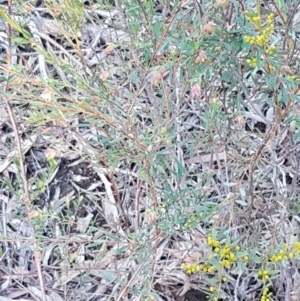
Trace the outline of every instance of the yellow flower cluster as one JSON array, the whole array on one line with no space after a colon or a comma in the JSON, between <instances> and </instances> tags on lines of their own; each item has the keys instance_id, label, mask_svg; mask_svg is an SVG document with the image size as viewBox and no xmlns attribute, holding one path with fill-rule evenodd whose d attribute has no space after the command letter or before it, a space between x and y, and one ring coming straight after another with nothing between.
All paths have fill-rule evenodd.
<instances>
[{"instance_id":1,"label":"yellow flower cluster","mask_svg":"<svg viewBox=\"0 0 300 301\"><path fill-rule=\"evenodd\" d=\"M300 255L300 242L295 242L293 246L289 248L288 244L284 244L283 248L276 253L271 256L271 261L275 263L282 261L289 260L287 259L292 259L296 256L294 255Z\"/></svg>"},{"instance_id":2,"label":"yellow flower cluster","mask_svg":"<svg viewBox=\"0 0 300 301\"><path fill-rule=\"evenodd\" d=\"M269 41L268 37L273 33L274 29L274 22L273 24L274 14L272 13L267 17L266 24L262 25L261 20L259 16L254 16L250 18L248 18L248 21L252 23L260 33L255 36L247 36L249 35L244 36L244 40L251 45L257 45L265 49L266 49ZM267 50L267 55L272 55L276 52L276 47L273 45L268 48ZM247 61L246 61L250 66L255 67L257 63L255 59L247 59Z\"/></svg>"},{"instance_id":3,"label":"yellow flower cluster","mask_svg":"<svg viewBox=\"0 0 300 301\"><path fill-rule=\"evenodd\" d=\"M200 271L202 271L206 273L214 273L216 269L212 265L206 264L187 264L183 263L182 262L181 267L187 274L194 274Z\"/></svg>"},{"instance_id":4,"label":"yellow flower cluster","mask_svg":"<svg viewBox=\"0 0 300 301\"><path fill-rule=\"evenodd\" d=\"M195 223L199 218L200 217L202 216L200 215L195 213L193 214L192 214L184 225L184 227L188 229L192 229L193 228Z\"/></svg>"},{"instance_id":5,"label":"yellow flower cluster","mask_svg":"<svg viewBox=\"0 0 300 301\"><path fill-rule=\"evenodd\" d=\"M235 252L239 252L240 251L240 247L239 246L233 247L226 245L221 246L219 241L215 240L211 237L207 237L208 245L212 247L213 252L215 256L219 258L219 262L221 266L228 268L237 261L236 255ZM242 261L247 261L249 260L248 256L244 256ZM212 254L209 258L209 259L213 257L213 255Z\"/></svg>"},{"instance_id":6,"label":"yellow flower cluster","mask_svg":"<svg viewBox=\"0 0 300 301\"><path fill-rule=\"evenodd\" d=\"M250 58L252 59L247 59L246 62L248 64L252 67L256 67L257 65L257 59L255 58Z\"/></svg>"},{"instance_id":7,"label":"yellow flower cluster","mask_svg":"<svg viewBox=\"0 0 300 301\"><path fill-rule=\"evenodd\" d=\"M272 300L270 298L272 294L273 293L269 292L269 288L267 287L266 286L263 290L261 298L261 301L268 301Z\"/></svg>"},{"instance_id":8,"label":"yellow flower cluster","mask_svg":"<svg viewBox=\"0 0 300 301\"><path fill-rule=\"evenodd\" d=\"M248 22L252 23L256 28L257 30L261 30L261 20L259 16L257 14L256 16L248 17L247 18Z\"/></svg>"},{"instance_id":9,"label":"yellow flower cluster","mask_svg":"<svg viewBox=\"0 0 300 301\"><path fill-rule=\"evenodd\" d=\"M248 22L249 21L258 26L260 25L260 17L258 16L255 16L248 18Z\"/></svg>"},{"instance_id":10,"label":"yellow flower cluster","mask_svg":"<svg viewBox=\"0 0 300 301\"><path fill-rule=\"evenodd\" d=\"M286 251L282 250L279 251L279 252L273 255L272 254L271 261L273 261L275 263L279 262L279 261L291 259L294 257L294 254L291 252Z\"/></svg>"},{"instance_id":11,"label":"yellow flower cluster","mask_svg":"<svg viewBox=\"0 0 300 301\"><path fill-rule=\"evenodd\" d=\"M256 36L247 36L249 35L244 36L244 40L248 43L252 45L256 45L260 46L264 48L266 47L269 40L268 41L268 36L273 33L274 28L274 24L272 24L262 31L262 33Z\"/></svg>"},{"instance_id":12,"label":"yellow flower cluster","mask_svg":"<svg viewBox=\"0 0 300 301\"><path fill-rule=\"evenodd\" d=\"M248 35L244 36L244 40L248 43L252 45L255 44L256 38L255 37L247 36Z\"/></svg>"},{"instance_id":13,"label":"yellow flower cluster","mask_svg":"<svg viewBox=\"0 0 300 301\"><path fill-rule=\"evenodd\" d=\"M185 271L186 271L187 274L193 274L200 271L200 269L199 265L195 264L186 264L182 263L181 266L181 268Z\"/></svg>"},{"instance_id":14,"label":"yellow flower cluster","mask_svg":"<svg viewBox=\"0 0 300 301\"><path fill-rule=\"evenodd\" d=\"M267 24L269 25L273 24L274 15L272 12L269 16L268 14L267 20Z\"/></svg>"},{"instance_id":15,"label":"yellow flower cluster","mask_svg":"<svg viewBox=\"0 0 300 301\"><path fill-rule=\"evenodd\" d=\"M272 47L271 45L267 51L267 54L270 56L274 54L276 50L276 48L273 44Z\"/></svg>"},{"instance_id":16,"label":"yellow flower cluster","mask_svg":"<svg viewBox=\"0 0 300 301\"><path fill-rule=\"evenodd\" d=\"M268 280L269 278L268 271L267 270L263 270L263 269L259 271L258 274L263 280Z\"/></svg>"},{"instance_id":17,"label":"yellow flower cluster","mask_svg":"<svg viewBox=\"0 0 300 301\"><path fill-rule=\"evenodd\" d=\"M222 248L220 253L221 257L221 262L220 260L221 265L228 268L236 261L236 257L234 253L232 252L230 247L226 246L223 249Z\"/></svg>"},{"instance_id":18,"label":"yellow flower cluster","mask_svg":"<svg viewBox=\"0 0 300 301\"><path fill-rule=\"evenodd\" d=\"M206 264L207 265L203 264L200 264L199 268L204 272L209 273L214 273L216 269L212 265Z\"/></svg>"},{"instance_id":19,"label":"yellow flower cluster","mask_svg":"<svg viewBox=\"0 0 300 301\"><path fill-rule=\"evenodd\" d=\"M295 242L294 244L294 248L296 252L300 255L300 242Z\"/></svg>"},{"instance_id":20,"label":"yellow flower cluster","mask_svg":"<svg viewBox=\"0 0 300 301\"><path fill-rule=\"evenodd\" d=\"M292 80L296 80L297 79L297 75L290 75L292 76L287 76L288 79Z\"/></svg>"},{"instance_id":21,"label":"yellow flower cluster","mask_svg":"<svg viewBox=\"0 0 300 301\"><path fill-rule=\"evenodd\" d=\"M207 240L208 245L215 248L219 247L220 243L219 241L215 240L211 237L208 237Z\"/></svg>"},{"instance_id":22,"label":"yellow flower cluster","mask_svg":"<svg viewBox=\"0 0 300 301\"><path fill-rule=\"evenodd\" d=\"M268 39L266 34L261 34L263 35L258 35L256 38L256 44L264 48L265 48L268 42Z\"/></svg>"},{"instance_id":23,"label":"yellow flower cluster","mask_svg":"<svg viewBox=\"0 0 300 301\"><path fill-rule=\"evenodd\" d=\"M222 245L219 241L212 238L213 237L208 237L207 240L208 245L212 248L212 254L208 255L208 260L215 258L219 261L219 267L224 267L229 268L233 264L237 262L236 252L240 251L240 246L231 247L227 245ZM200 271L207 273L214 273L218 267L214 266L209 263L203 264L188 264L182 263L181 268L188 274L192 274L196 273ZM248 256L244 256L241 260L246 263L249 259Z\"/></svg>"},{"instance_id":24,"label":"yellow flower cluster","mask_svg":"<svg viewBox=\"0 0 300 301\"><path fill-rule=\"evenodd\" d=\"M208 257L206 262L199 264L198 263L192 264L188 264L182 263L181 268L188 274L193 274L201 271L205 273L210 273L212 274L217 272L220 277L218 285L208 287L208 291L212 293L211 300L217 301L220 297L216 295L222 284L229 280L223 275L224 271L224 268L235 268L235 264L248 261L249 257L245 255L241 257L242 253L239 253L242 247L229 245L210 236L207 239L207 243L210 247L212 252ZM300 242L298 241L292 245L284 244L279 250L263 257L269 261L268 266L261 266L261 268L258 272L259 278L263 281L264 285L260 301L271 301L272 297L272 293L266 285L270 282L268 282L272 273L271 262L276 263L295 258L299 259L300 251ZM213 262L209 260L213 258Z\"/></svg>"}]
</instances>

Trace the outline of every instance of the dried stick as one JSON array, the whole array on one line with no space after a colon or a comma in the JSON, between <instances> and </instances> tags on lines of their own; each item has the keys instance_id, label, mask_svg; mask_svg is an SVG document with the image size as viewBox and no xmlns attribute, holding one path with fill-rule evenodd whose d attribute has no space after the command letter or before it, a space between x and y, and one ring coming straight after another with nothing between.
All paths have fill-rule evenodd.
<instances>
[{"instance_id":1,"label":"dried stick","mask_svg":"<svg viewBox=\"0 0 300 301\"><path fill-rule=\"evenodd\" d=\"M6 101L6 106L12 125L15 135L17 152L19 159L22 180L24 189L25 199L25 203L27 208L27 212L30 213L32 203L30 197L27 180L26 181L26 176L23 159L21 145L15 120L10 105L8 101ZM41 253L38 249L37 241L34 245L34 252L37 268L40 285L42 297L42 301L47 301L46 297L44 281L42 273L41 264ZM8 46L6 58L7 60L7 64L9 65L11 64L12 52L11 34L12 32L10 24L6 23L6 30L8 38ZM9 16L11 13L12 0L9 0L7 3ZM35 231L33 225L29 224L31 229L32 234L35 238ZM3 90L6 92L7 88L7 80ZM7 78L8 80L8 73Z\"/></svg>"},{"instance_id":2,"label":"dried stick","mask_svg":"<svg viewBox=\"0 0 300 301\"><path fill-rule=\"evenodd\" d=\"M30 197L26 175L24 165L23 156L22 152L20 139L18 133L18 131L13 113L9 103L7 102L6 101L6 105L12 125L13 129L15 133L15 137L17 152L19 159L21 174L24 192L24 199L28 214L30 212L32 204ZM42 296L43 301L47 301L46 297L44 281L42 273L41 264L41 253L38 249L38 245L36 241L34 244L34 250L35 260L37 268L40 285ZM31 231L34 237L35 232L34 227L30 224Z\"/></svg>"}]
</instances>

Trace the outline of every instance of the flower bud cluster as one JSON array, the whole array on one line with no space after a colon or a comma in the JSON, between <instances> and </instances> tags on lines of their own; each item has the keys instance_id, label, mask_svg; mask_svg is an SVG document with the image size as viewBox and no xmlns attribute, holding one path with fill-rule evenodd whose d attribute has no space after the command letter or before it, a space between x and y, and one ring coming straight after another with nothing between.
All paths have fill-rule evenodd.
<instances>
[{"instance_id":1,"label":"flower bud cluster","mask_svg":"<svg viewBox=\"0 0 300 301\"><path fill-rule=\"evenodd\" d=\"M297 254L299 257L300 253L300 242L296 241L292 247L289 247L288 244L284 244L283 248L281 249L271 256L270 260L274 263L280 262L282 261L286 261L290 259L293 259Z\"/></svg>"},{"instance_id":2,"label":"flower bud cluster","mask_svg":"<svg viewBox=\"0 0 300 301\"><path fill-rule=\"evenodd\" d=\"M265 24L262 24L260 16L257 15L246 19L255 27L259 34L252 36L245 35L244 37L244 41L249 44L252 45L256 45L265 49L266 53L266 54L270 56L274 54L276 50L276 46L272 45L268 47L269 41L269 37L274 31L274 15L272 12L267 18ZM245 61L252 67L256 67L257 66L257 62L256 58L250 58Z\"/></svg>"},{"instance_id":3,"label":"flower bud cluster","mask_svg":"<svg viewBox=\"0 0 300 301\"><path fill-rule=\"evenodd\" d=\"M269 293L269 288L267 287L266 286L263 290L262 295L260 300L263 301L271 301L271 297L272 293L270 291Z\"/></svg>"},{"instance_id":4,"label":"flower bud cluster","mask_svg":"<svg viewBox=\"0 0 300 301\"><path fill-rule=\"evenodd\" d=\"M263 270L259 270L258 275L264 280L268 280L269 278L269 274L267 270L261 269Z\"/></svg>"},{"instance_id":5,"label":"flower bud cluster","mask_svg":"<svg viewBox=\"0 0 300 301\"><path fill-rule=\"evenodd\" d=\"M206 260L204 260L200 263L187 264L183 263L180 267L188 274L194 274L198 272L201 272L213 274L218 277L219 280L217 285L208 287L208 291L212 293L211 298L215 301L219 300L219 294L218 292L222 284L229 280L224 275L224 273L230 273L230 269L236 269L236 267L242 263L248 262L249 258L246 252L242 252L240 245L233 244L216 239L211 236L207 237L207 244L211 249L211 254L209 254ZM263 285L261 293L260 301L272 301L272 293L269 288L272 283L270 276L274 274L273 267L275 264L293 259L299 259L300 253L300 242L296 241L292 245L284 244L281 248L263 256L264 259L261 259L261 267L258 273L258 278L262 281Z\"/></svg>"},{"instance_id":6,"label":"flower bud cluster","mask_svg":"<svg viewBox=\"0 0 300 301\"><path fill-rule=\"evenodd\" d=\"M256 67L257 65L257 59L255 58L250 58L252 59L248 59L246 60L247 64L248 64L252 67Z\"/></svg>"},{"instance_id":7,"label":"flower bud cluster","mask_svg":"<svg viewBox=\"0 0 300 301\"><path fill-rule=\"evenodd\" d=\"M248 18L248 21L254 25L259 32L259 34L255 36L244 36L244 40L248 43L252 45L258 45L264 48L265 48L268 42L268 36L272 34L274 30L274 22L273 24L274 15L272 12L267 18L266 26L261 24L261 20L259 16L255 16L250 18Z\"/></svg>"},{"instance_id":8,"label":"flower bud cluster","mask_svg":"<svg viewBox=\"0 0 300 301\"><path fill-rule=\"evenodd\" d=\"M188 219L184 225L185 228L188 229L192 229L194 228L196 223L200 221L199 220L202 216L202 214L197 213L193 213Z\"/></svg>"}]
</instances>

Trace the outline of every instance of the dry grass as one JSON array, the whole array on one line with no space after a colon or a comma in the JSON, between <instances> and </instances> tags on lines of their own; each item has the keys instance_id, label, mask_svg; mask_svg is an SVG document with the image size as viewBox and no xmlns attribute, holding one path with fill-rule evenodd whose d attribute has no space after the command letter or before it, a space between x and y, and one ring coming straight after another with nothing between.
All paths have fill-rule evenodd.
<instances>
[{"instance_id":1,"label":"dry grass","mask_svg":"<svg viewBox=\"0 0 300 301\"><path fill-rule=\"evenodd\" d=\"M263 284L258 278L258 270L267 266L274 273L267 285L272 292L272 300L299 300L299 255L283 264L270 264L268 256L287 243L290 249L299 235L299 103L299 80L287 77L299 73L298 25L300 12L297 1L282 4L277 1L262 2L262 20L271 10L275 15L275 29L269 41L278 48L273 57L262 55L263 50L249 47L242 37L254 32L253 26L244 19L245 10L257 10L256 2L232 1L227 8L218 8L215 2L179 1L176 5L171 1L117 1L113 4L103 1L94 2L70 1L48 1L36 8L28 1L2 4L0 81L0 134L1 266L0 300L92 300L186 300L191 301L203 299L211 286L216 287L219 300L260 300ZM209 274L200 272L190 276L181 269L181 263L207 262L211 250L205 238L215 234L219 239L239 246L250 258L249 262ZM244 62L251 54L261 58L257 68L250 67ZM217 26L211 34L207 24L213 21ZM218 284L225 275L227 283Z\"/></svg>"}]
</instances>

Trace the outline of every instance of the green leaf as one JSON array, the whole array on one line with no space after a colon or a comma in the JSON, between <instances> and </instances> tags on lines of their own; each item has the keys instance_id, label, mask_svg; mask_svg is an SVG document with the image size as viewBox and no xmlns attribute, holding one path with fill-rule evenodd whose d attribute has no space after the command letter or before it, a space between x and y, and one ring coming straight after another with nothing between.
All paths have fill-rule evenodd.
<instances>
[{"instance_id":1,"label":"green leaf","mask_svg":"<svg viewBox=\"0 0 300 301\"><path fill-rule=\"evenodd\" d=\"M269 78L266 79L266 81L267 85L270 90L275 90L277 86L277 77L273 74L271 74Z\"/></svg>"},{"instance_id":2,"label":"green leaf","mask_svg":"<svg viewBox=\"0 0 300 301\"><path fill-rule=\"evenodd\" d=\"M261 14L263 15L267 15L274 14L274 16L277 16L277 13L273 11L267 9L263 7L261 7L260 10L261 10Z\"/></svg>"},{"instance_id":3,"label":"green leaf","mask_svg":"<svg viewBox=\"0 0 300 301\"><path fill-rule=\"evenodd\" d=\"M123 247L116 249L114 252L115 255L124 253L128 248L128 246L123 246Z\"/></svg>"},{"instance_id":4,"label":"green leaf","mask_svg":"<svg viewBox=\"0 0 300 301\"><path fill-rule=\"evenodd\" d=\"M100 275L106 280L110 282L115 282L115 281L117 278L116 274L112 272L102 271L104 272L100 272Z\"/></svg>"},{"instance_id":5,"label":"green leaf","mask_svg":"<svg viewBox=\"0 0 300 301\"><path fill-rule=\"evenodd\" d=\"M249 259L255 263L259 263L257 264L261 263L261 260L259 256L258 258L258 256L254 254L250 254L249 257Z\"/></svg>"},{"instance_id":6,"label":"green leaf","mask_svg":"<svg viewBox=\"0 0 300 301\"><path fill-rule=\"evenodd\" d=\"M283 87L280 93L279 98L280 96L280 101L284 103L286 106L288 102L288 94L285 87Z\"/></svg>"},{"instance_id":7,"label":"green leaf","mask_svg":"<svg viewBox=\"0 0 300 301\"><path fill-rule=\"evenodd\" d=\"M295 141L299 141L300 139L300 131L298 131L294 137L294 139ZM300 221L300 220L299 219L299 221Z\"/></svg>"},{"instance_id":8,"label":"green leaf","mask_svg":"<svg viewBox=\"0 0 300 301\"><path fill-rule=\"evenodd\" d=\"M247 206L247 203L245 201L241 200L238 200L234 201L238 204L240 204L242 206Z\"/></svg>"},{"instance_id":9,"label":"green leaf","mask_svg":"<svg viewBox=\"0 0 300 301\"><path fill-rule=\"evenodd\" d=\"M284 7L284 0L275 0L277 4L277 5L281 11Z\"/></svg>"},{"instance_id":10,"label":"green leaf","mask_svg":"<svg viewBox=\"0 0 300 301\"><path fill-rule=\"evenodd\" d=\"M238 271L244 271L248 270L248 269L244 263L238 261L237 263L237 267Z\"/></svg>"},{"instance_id":11,"label":"green leaf","mask_svg":"<svg viewBox=\"0 0 300 301\"><path fill-rule=\"evenodd\" d=\"M18 36L12 36L12 39L16 44L21 45L25 45L30 43L28 39Z\"/></svg>"},{"instance_id":12,"label":"green leaf","mask_svg":"<svg viewBox=\"0 0 300 301\"><path fill-rule=\"evenodd\" d=\"M109 233L105 233L106 236L111 239L115 241L117 241L121 242L122 240L120 238Z\"/></svg>"},{"instance_id":13,"label":"green leaf","mask_svg":"<svg viewBox=\"0 0 300 301\"><path fill-rule=\"evenodd\" d=\"M107 241L106 239L98 239L93 242L87 245L87 248L91 248L101 245Z\"/></svg>"},{"instance_id":14,"label":"green leaf","mask_svg":"<svg viewBox=\"0 0 300 301\"><path fill-rule=\"evenodd\" d=\"M236 258L239 258L237 259L242 258L244 258L242 257L247 256L250 254L248 252L242 251L241 252L237 252L236 254Z\"/></svg>"},{"instance_id":15,"label":"green leaf","mask_svg":"<svg viewBox=\"0 0 300 301\"><path fill-rule=\"evenodd\" d=\"M31 36L29 32L21 28L19 24L18 24L7 15L5 11L1 6L0 8L0 18L6 21L9 25L20 33L26 38L24 39L30 39Z\"/></svg>"},{"instance_id":16,"label":"green leaf","mask_svg":"<svg viewBox=\"0 0 300 301\"><path fill-rule=\"evenodd\" d=\"M294 88L295 86L295 85L294 81L286 77L283 77L282 79L285 84L289 87Z\"/></svg>"},{"instance_id":17,"label":"green leaf","mask_svg":"<svg viewBox=\"0 0 300 301\"><path fill-rule=\"evenodd\" d=\"M254 10L250 9L246 11L245 14L246 17L249 18L256 16L256 12Z\"/></svg>"},{"instance_id":18,"label":"green leaf","mask_svg":"<svg viewBox=\"0 0 300 301\"><path fill-rule=\"evenodd\" d=\"M296 95L292 95L293 100L296 101L299 105L300 103L300 97Z\"/></svg>"},{"instance_id":19,"label":"green leaf","mask_svg":"<svg viewBox=\"0 0 300 301\"><path fill-rule=\"evenodd\" d=\"M242 198L244 201L246 194L246 192L244 188L240 187L239 191Z\"/></svg>"}]
</instances>

